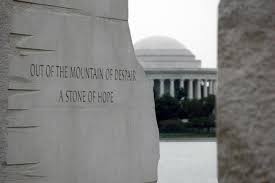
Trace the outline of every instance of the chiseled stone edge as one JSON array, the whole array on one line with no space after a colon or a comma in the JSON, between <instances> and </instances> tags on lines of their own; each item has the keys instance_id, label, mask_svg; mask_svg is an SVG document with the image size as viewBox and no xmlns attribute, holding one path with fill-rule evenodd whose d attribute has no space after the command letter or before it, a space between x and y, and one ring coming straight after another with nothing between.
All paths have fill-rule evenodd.
<instances>
[{"instance_id":1,"label":"chiseled stone edge","mask_svg":"<svg viewBox=\"0 0 275 183\"><path fill-rule=\"evenodd\" d=\"M103 9L99 8L94 8L96 9L90 11L86 9L81 8L70 5L70 3L61 3L61 4L57 2L55 3L48 2L44 0L14 0L15 3L23 5L35 6L36 7L38 6L51 9L57 9L60 11L64 11L82 14L84 15L102 18L114 20L124 21L128 21L129 17L128 5L128 1L124 0L127 5L125 5L125 9L121 7L120 11L114 11L117 9L112 8L108 10ZM118 12L126 10L125 14L119 14L115 13L113 12ZM98 1L101 2L102 0L94 0L95 5L98 6ZM117 4L121 4L121 2L119 3L115 0L109 0L110 2L113 1L113 3ZM112 3L109 5L112 6Z\"/></svg>"},{"instance_id":2,"label":"chiseled stone edge","mask_svg":"<svg viewBox=\"0 0 275 183\"><path fill-rule=\"evenodd\" d=\"M2 167L6 160L7 140L7 132L6 125L7 127L6 116L8 104L8 56L11 52L9 42L9 35L11 28L12 3L12 1L10 0L1 0L0 3L0 170L1 170ZM0 178L0 182L2 176L0 171Z\"/></svg>"}]
</instances>

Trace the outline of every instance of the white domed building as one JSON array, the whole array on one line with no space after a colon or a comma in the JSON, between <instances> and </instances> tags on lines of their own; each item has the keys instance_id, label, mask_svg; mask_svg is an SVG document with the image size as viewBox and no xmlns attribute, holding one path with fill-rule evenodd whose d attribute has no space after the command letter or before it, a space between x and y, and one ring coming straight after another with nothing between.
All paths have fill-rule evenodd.
<instances>
[{"instance_id":1,"label":"white domed building","mask_svg":"<svg viewBox=\"0 0 275 183\"><path fill-rule=\"evenodd\" d=\"M135 49L136 56L138 60L143 67L145 71L148 78L154 81L154 88L155 92L159 97L165 94L169 94L174 97L178 89L183 88L187 94L188 98L191 99L195 98L200 100L202 97L206 97L210 94L215 95L216 91L217 69L201 68L201 61L196 59L194 54L178 41L172 38L159 36L155 36L140 40L134 45Z\"/></svg>"}]
</instances>

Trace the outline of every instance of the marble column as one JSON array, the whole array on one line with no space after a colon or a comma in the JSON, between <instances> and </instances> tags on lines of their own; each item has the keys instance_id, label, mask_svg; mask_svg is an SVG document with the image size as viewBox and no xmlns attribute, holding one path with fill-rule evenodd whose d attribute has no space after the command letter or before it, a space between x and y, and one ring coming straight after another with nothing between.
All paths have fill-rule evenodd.
<instances>
[{"instance_id":1,"label":"marble column","mask_svg":"<svg viewBox=\"0 0 275 183\"><path fill-rule=\"evenodd\" d=\"M174 82L175 80L174 79L170 79L170 95L171 97L175 97L175 89Z\"/></svg>"},{"instance_id":2,"label":"marble column","mask_svg":"<svg viewBox=\"0 0 275 183\"><path fill-rule=\"evenodd\" d=\"M189 99L193 99L193 79L189 79L189 83L188 92L188 97Z\"/></svg>"},{"instance_id":3,"label":"marble column","mask_svg":"<svg viewBox=\"0 0 275 183\"><path fill-rule=\"evenodd\" d=\"M202 98L201 93L201 81L202 80L198 79L196 85L197 83L196 90L196 99L200 100Z\"/></svg>"},{"instance_id":4,"label":"marble column","mask_svg":"<svg viewBox=\"0 0 275 183\"><path fill-rule=\"evenodd\" d=\"M209 94L212 95L214 94L213 89L213 80L209 80Z\"/></svg>"},{"instance_id":5,"label":"marble column","mask_svg":"<svg viewBox=\"0 0 275 183\"><path fill-rule=\"evenodd\" d=\"M184 79L181 79L180 82L180 88L184 88Z\"/></svg>"},{"instance_id":6,"label":"marble column","mask_svg":"<svg viewBox=\"0 0 275 183\"><path fill-rule=\"evenodd\" d=\"M160 96L161 98L164 94L164 79L160 79Z\"/></svg>"},{"instance_id":7,"label":"marble column","mask_svg":"<svg viewBox=\"0 0 275 183\"><path fill-rule=\"evenodd\" d=\"M208 91L207 80L204 80L204 85L203 89L204 87L204 93L203 91L204 95L204 98L208 97Z\"/></svg>"}]
</instances>

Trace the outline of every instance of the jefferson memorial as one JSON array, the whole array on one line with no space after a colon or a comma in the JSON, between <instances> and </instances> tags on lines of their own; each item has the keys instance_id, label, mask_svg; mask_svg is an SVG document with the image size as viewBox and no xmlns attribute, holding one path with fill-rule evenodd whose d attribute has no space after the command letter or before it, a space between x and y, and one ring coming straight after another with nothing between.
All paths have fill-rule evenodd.
<instances>
[{"instance_id":1,"label":"jefferson memorial","mask_svg":"<svg viewBox=\"0 0 275 183\"><path fill-rule=\"evenodd\" d=\"M134 45L135 49L136 56L138 60L143 67L148 78L154 81L154 88L155 94L159 97L165 94L169 94L170 96L175 97L176 91L183 88L189 99L200 99L209 95L215 95L217 86L216 82L217 78L217 69L201 68L201 61L196 59L194 54L178 41L172 38L159 36L155 36L140 40Z\"/></svg>"}]
</instances>

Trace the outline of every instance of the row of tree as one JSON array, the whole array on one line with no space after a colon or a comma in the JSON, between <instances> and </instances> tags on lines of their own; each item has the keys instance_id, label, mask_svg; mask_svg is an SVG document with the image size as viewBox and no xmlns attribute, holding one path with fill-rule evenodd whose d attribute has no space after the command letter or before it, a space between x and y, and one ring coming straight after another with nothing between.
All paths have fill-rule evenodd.
<instances>
[{"instance_id":1,"label":"row of tree","mask_svg":"<svg viewBox=\"0 0 275 183\"><path fill-rule=\"evenodd\" d=\"M158 124L160 132L180 132L199 131L199 132L207 130L208 132L215 127L215 96L210 94L207 98L199 99L201 100L196 99L188 100L183 90L181 89L176 93L176 97L172 97L169 95L165 95L161 97L155 97L155 101L156 113Z\"/></svg>"}]
</instances>

